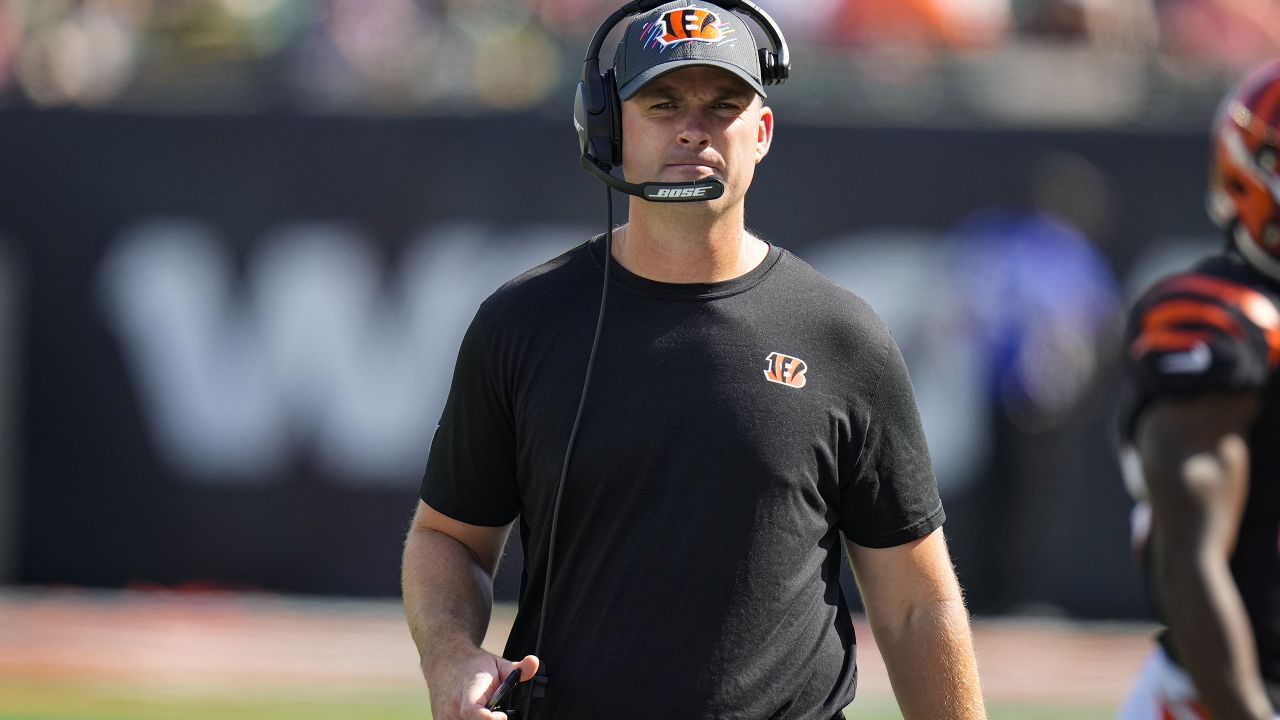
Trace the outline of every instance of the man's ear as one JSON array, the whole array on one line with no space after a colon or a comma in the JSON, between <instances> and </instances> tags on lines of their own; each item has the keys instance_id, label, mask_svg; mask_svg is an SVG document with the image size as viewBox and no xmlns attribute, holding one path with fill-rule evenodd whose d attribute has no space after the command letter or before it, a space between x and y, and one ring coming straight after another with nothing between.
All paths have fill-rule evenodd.
<instances>
[{"instance_id":1,"label":"man's ear","mask_svg":"<svg viewBox=\"0 0 1280 720\"><path fill-rule=\"evenodd\" d=\"M758 131L756 151L756 164L760 163L768 153L772 143L774 128L774 116L772 110L767 106L762 106L760 110L760 116L758 122Z\"/></svg>"}]
</instances>

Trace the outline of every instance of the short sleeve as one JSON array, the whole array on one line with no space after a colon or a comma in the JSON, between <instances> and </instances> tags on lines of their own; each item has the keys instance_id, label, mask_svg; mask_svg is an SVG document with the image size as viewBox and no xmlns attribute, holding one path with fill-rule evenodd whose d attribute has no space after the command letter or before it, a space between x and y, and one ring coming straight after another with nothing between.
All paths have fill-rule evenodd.
<instances>
[{"instance_id":1,"label":"short sleeve","mask_svg":"<svg viewBox=\"0 0 1280 720\"><path fill-rule=\"evenodd\" d=\"M1159 397L1184 397L1214 391L1255 391L1265 386L1280 356L1280 314L1270 299L1251 288L1214 277L1190 274L1172 278L1154 287L1135 305L1126 330L1126 365L1130 395L1125 414L1125 428L1131 430L1142 409Z\"/></svg>"},{"instance_id":2,"label":"short sleeve","mask_svg":"<svg viewBox=\"0 0 1280 720\"><path fill-rule=\"evenodd\" d=\"M885 351L885 359L871 404L864 444L855 467L855 474L842 489L842 530L850 540L865 547L880 548L896 546L924 536L941 526L945 517L907 368L897 345L890 338Z\"/></svg>"},{"instance_id":3,"label":"short sleeve","mask_svg":"<svg viewBox=\"0 0 1280 720\"><path fill-rule=\"evenodd\" d=\"M499 379L503 375L494 367L500 355L493 351L494 339L483 318L484 306L466 331L460 348L446 405L432 442L420 491L420 498L435 510L465 523L495 527L508 524L519 514L521 507L516 478L514 428L509 396Z\"/></svg>"}]
</instances>

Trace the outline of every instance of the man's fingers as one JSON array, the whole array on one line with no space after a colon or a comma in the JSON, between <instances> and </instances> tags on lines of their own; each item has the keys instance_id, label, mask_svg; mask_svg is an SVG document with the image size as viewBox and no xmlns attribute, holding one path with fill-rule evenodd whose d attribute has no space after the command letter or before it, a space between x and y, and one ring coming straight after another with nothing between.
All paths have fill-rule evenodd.
<instances>
[{"instance_id":1,"label":"man's fingers","mask_svg":"<svg viewBox=\"0 0 1280 720\"><path fill-rule=\"evenodd\" d=\"M496 716L484 708L495 682L494 676L486 672L476 672L466 685L461 702L460 716L469 720L482 718L488 720Z\"/></svg>"}]
</instances>

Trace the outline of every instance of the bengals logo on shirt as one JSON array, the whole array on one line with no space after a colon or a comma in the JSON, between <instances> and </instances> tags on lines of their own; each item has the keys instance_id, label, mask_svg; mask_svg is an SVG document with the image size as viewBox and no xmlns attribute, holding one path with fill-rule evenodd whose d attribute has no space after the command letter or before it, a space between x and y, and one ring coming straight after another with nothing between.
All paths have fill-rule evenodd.
<instances>
[{"instance_id":1,"label":"bengals logo on shirt","mask_svg":"<svg viewBox=\"0 0 1280 720\"><path fill-rule=\"evenodd\" d=\"M802 359L776 352L772 352L767 356L768 368L764 371L767 381L798 389L804 387L808 381L806 377L807 365Z\"/></svg>"},{"instance_id":2,"label":"bengals logo on shirt","mask_svg":"<svg viewBox=\"0 0 1280 720\"><path fill-rule=\"evenodd\" d=\"M721 29L718 15L708 10L695 8L688 8L669 11L659 20L655 30L657 41L665 46L686 42L698 42L717 43L724 39L724 34Z\"/></svg>"}]
</instances>

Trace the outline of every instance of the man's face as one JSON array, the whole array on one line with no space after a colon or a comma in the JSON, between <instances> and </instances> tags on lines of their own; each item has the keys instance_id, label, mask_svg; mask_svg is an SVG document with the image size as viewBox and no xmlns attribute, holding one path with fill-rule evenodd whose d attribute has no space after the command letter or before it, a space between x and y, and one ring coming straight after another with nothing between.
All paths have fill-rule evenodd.
<instances>
[{"instance_id":1,"label":"man's face","mask_svg":"<svg viewBox=\"0 0 1280 720\"><path fill-rule=\"evenodd\" d=\"M739 200L750 186L756 164L767 154L772 137L773 123L772 111L761 104L761 99L746 83L727 71L710 67L688 67L668 73L650 82L622 106L624 175L629 182L685 182L717 177L727 185L724 197L712 203L725 204Z\"/></svg>"}]
</instances>

